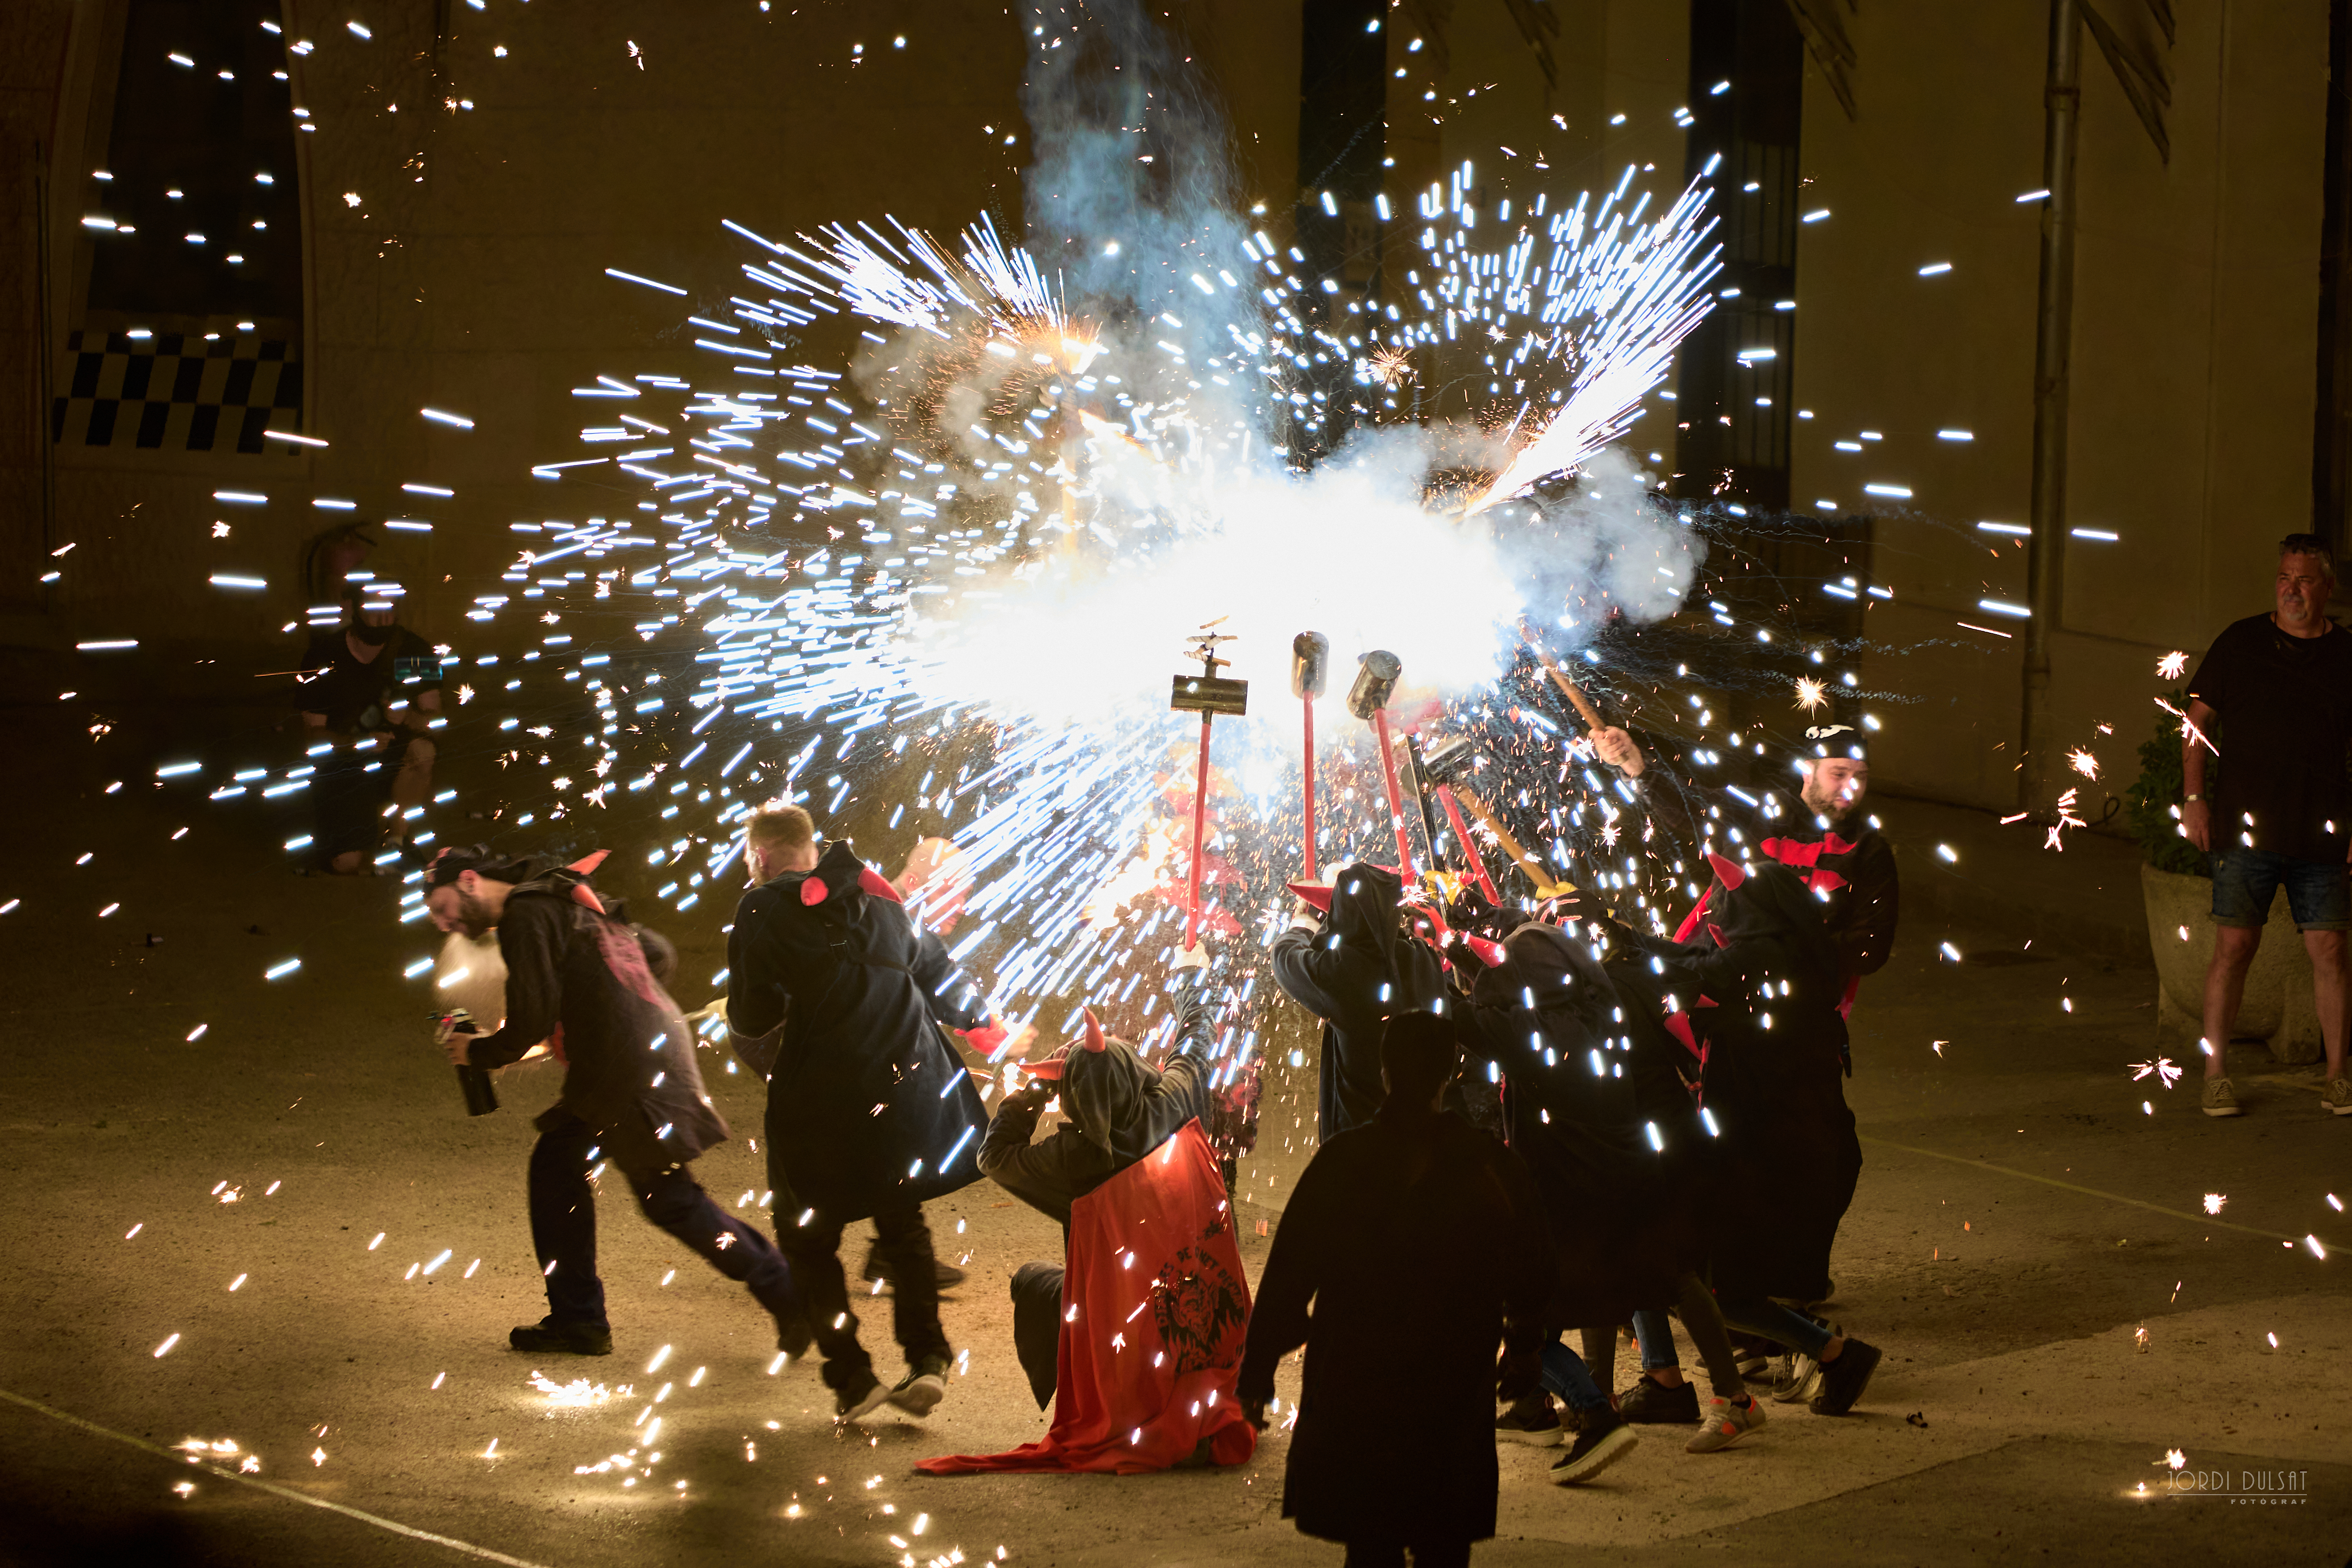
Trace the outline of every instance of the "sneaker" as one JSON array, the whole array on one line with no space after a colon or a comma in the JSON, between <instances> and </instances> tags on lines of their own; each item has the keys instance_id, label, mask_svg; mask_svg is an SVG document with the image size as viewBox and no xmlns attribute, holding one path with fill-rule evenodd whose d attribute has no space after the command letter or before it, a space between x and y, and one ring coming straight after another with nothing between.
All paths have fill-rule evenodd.
<instances>
[{"instance_id":1,"label":"sneaker","mask_svg":"<svg viewBox=\"0 0 2352 1568\"><path fill-rule=\"evenodd\" d=\"M2352 1115L2352 1080L2341 1077L2328 1079L2322 1089L2321 1100L2323 1108L2338 1116Z\"/></svg>"},{"instance_id":2,"label":"sneaker","mask_svg":"<svg viewBox=\"0 0 2352 1568\"><path fill-rule=\"evenodd\" d=\"M1588 1480L1624 1457L1639 1441L1638 1436L1622 1416L1597 1410L1586 1414L1586 1426L1560 1460L1552 1465L1549 1476L1556 1484L1577 1484Z\"/></svg>"},{"instance_id":3,"label":"sneaker","mask_svg":"<svg viewBox=\"0 0 2352 1568\"><path fill-rule=\"evenodd\" d=\"M1847 1414L1861 1399L1883 1354L1878 1349L1849 1337L1837 1359L1822 1363L1822 1386L1820 1394L1811 1401L1810 1408L1814 1415L1841 1415Z\"/></svg>"},{"instance_id":4,"label":"sneaker","mask_svg":"<svg viewBox=\"0 0 2352 1568\"><path fill-rule=\"evenodd\" d=\"M1786 1405L1807 1403L1819 1393L1821 1384L1821 1365L1813 1357L1799 1353L1793 1353L1782 1361L1769 1389L1769 1396L1773 1402Z\"/></svg>"},{"instance_id":5,"label":"sneaker","mask_svg":"<svg viewBox=\"0 0 2352 1568\"><path fill-rule=\"evenodd\" d=\"M1812 1356L1793 1352L1782 1361L1781 1373L1774 1381L1769 1395L1774 1402L1784 1404L1806 1404L1821 1392L1821 1363ZM1843 1326L1832 1322L1826 1326L1831 1337L1843 1337Z\"/></svg>"},{"instance_id":6,"label":"sneaker","mask_svg":"<svg viewBox=\"0 0 2352 1568\"><path fill-rule=\"evenodd\" d=\"M2226 1077L2208 1077L2203 1081L2201 1106L2204 1114L2210 1117L2231 1117L2242 1114L2242 1110L2238 1101L2231 1080Z\"/></svg>"},{"instance_id":7,"label":"sneaker","mask_svg":"<svg viewBox=\"0 0 2352 1568\"><path fill-rule=\"evenodd\" d=\"M891 1265L881 1253L877 1245L870 1245L862 1270L863 1278L867 1281L893 1282ZM962 1269L935 1258L936 1289L942 1290L952 1289L964 1281L966 1275Z\"/></svg>"},{"instance_id":8,"label":"sneaker","mask_svg":"<svg viewBox=\"0 0 2352 1568\"><path fill-rule=\"evenodd\" d=\"M535 1325L520 1326L509 1331L510 1348L531 1354L572 1354L586 1356L605 1356L613 1352L609 1326L576 1321L562 1321L550 1315Z\"/></svg>"},{"instance_id":9,"label":"sneaker","mask_svg":"<svg viewBox=\"0 0 2352 1568\"><path fill-rule=\"evenodd\" d=\"M1565 1429L1560 1416L1547 1394L1538 1392L1515 1402L1495 1420L1495 1432L1497 1439L1538 1447L1557 1446L1564 1440Z\"/></svg>"},{"instance_id":10,"label":"sneaker","mask_svg":"<svg viewBox=\"0 0 2352 1568\"><path fill-rule=\"evenodd\" d=\"M1764 1425L1768 1417L1762 1405L1750 1395L1737 1403L1717 1395L1708 1401L1701 1431L1685 1445L1685 1452L1695 1454L1715 1452L1735 1445Z\"/></svg>"},{"instance_id":11,"label":"sneaker","mask_svg":"<svg viewBox=\"0 0 2352 1568\"><path fill-rule=\"evenodd\" d=\"M890 1397L891 1391L868 1371L849 1388L836 1390L835 1419L837 1424L847 1424L859 1420L875 1410Z\"/></svg>"},{"instance_id":12,"label":"sneaker","mask_svg":"<svg viewBox=\"0 0 2352 1568\"><path fill-rule=\"evenodd\" d=\"M887 1395L889 1404L918 1418L925 1417L943 1400L946 1390L946 1374L951 1363L946 1356L934 1354L924 1357L911 1367L906 1375Z\"/></svg>"},{"instance_id":13,"label":"sneaker","mask_svg":"<svg viewBox=\"0 0 2352 1568\"><path fill-rule=\"evenodd\" d=\"M1759 1381L1769 1374L1773 1358L1785 1351L1785 1347L1761 1337L1735 1332L1731 1335L1737 1373L1744 1379Z\"/></svg>"},{"instance_id":14,"label":"sneaker","mask_svg":"<svg viewBox=\"0 0 2352 1568\"><path fill-rule=\"evenodd\" d=\"M1619 1396L1618 1411L1626 1422L1639 1424L1687 1424L1699 1419L1699 1405L1695 1385L1687 1381L1670 1388L1645 1375Z\"/></svg>"}]
</instances>

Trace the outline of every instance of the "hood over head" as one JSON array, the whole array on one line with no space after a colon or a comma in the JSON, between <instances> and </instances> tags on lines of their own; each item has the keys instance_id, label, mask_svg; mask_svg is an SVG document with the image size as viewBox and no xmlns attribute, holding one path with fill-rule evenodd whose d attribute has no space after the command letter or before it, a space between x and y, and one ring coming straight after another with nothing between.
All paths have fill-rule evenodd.
<instances>
[{"instance_id":1,"label":"hood over head","mask_svg":"<svg viewBox=\"0 0 2352 1568\"><path fill-rule=\"evenodd\" d=\"M1181 1101L1164 1089L1160 1071L1144 1061L1132 1044L1107 1037L1099 1049L1083 1047L1070 1050L1062 1058L1060 1100L1071 1130L1105 1151L1122 1168L1134 1163L1178 1131L1189 1117Z\"/></svg>"},{"instance_id":2,"label":"hood over head","mask_svg":"<svg viewBox=\"0 0 2352 1568\"><path fill-rule=\"evenodd\" d=\"M1339 937L1340 949L1355 952L1370 960L1385 976L1394 979L1397 970L1395 948L1400 938L1399 913L1402 891L1402 879L1394 869L1358 861L1341 868L1335 878L1326 931Z\"/></svg>"}]
</instances>

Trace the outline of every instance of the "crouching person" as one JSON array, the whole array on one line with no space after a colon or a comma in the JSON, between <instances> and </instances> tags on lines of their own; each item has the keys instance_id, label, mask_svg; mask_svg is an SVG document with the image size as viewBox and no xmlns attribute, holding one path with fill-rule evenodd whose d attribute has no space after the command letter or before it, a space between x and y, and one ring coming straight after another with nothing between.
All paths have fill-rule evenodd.
<instances>
[{"instance_id":1,"label":"crouching person","mask_svg":"<svg viewBox=\"0 0 2352 1568\"><path fill-rule=\"evenodd\" d=\"M1528 1173L1516 1156L1438 1104L1458 1065L1453 1020L1416 1011L1389 1020L1380 1044L1386 1098L1371 1122L1326 1141L1301 1176L1274 1240L1249 1331L1238 1391L1253 1424L1263 1426L1280 1358L1305 1344L1304 1384L1287 1460L1283 1511L1304 1533L1346 1543L1349 1568L1396 1568L1410 1551L1418 1568L1459 1568L1475 1542L1494 1536L1498 1472L1492 1428L1497 1343L1507 1342L1506 1368L1532 1368L1538 1321L1554 1274L1553 1255Z\"/></svg>"},{"instance_id":2,"label":"crouching person","mask_svg":"<svg viewBox=\"0 0 2352 1568\"><path fill-rule=\"evenodd\" d=\"M929 1458L917 1467L929 1473L1088 1471L1132 1474L1188 1463L1240 1464L1255 1451L1255 1436L1234 1394L1250 1303L1225 1189L1202 1127L1219 1068L1209 1058L1210 1009L1197 984L1180 988L1174 1056L1156 1069L1129 1043L1106 1037L1089 1013L1084 1044L1034 1064L1032 1083L1001 1101L978 1158L982 1172L1065 1227L1064 1264L1026 1263L1013 1279L1014 1348L1040 1407L1055 1405L1046 1438L1003 1454ZM1066 1122L1043 1142L1031 1142L1047 1099L1057 1090Z\"/></svg>"}]
</instances>

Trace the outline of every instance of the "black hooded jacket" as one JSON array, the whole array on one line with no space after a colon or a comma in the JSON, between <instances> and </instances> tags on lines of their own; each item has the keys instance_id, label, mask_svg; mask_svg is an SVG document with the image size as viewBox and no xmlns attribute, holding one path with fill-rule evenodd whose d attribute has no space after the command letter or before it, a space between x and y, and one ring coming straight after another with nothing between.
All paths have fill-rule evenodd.
<instances>
[{"instance_id":1,"label":"black hooded jacket","mask_svg":"<svg viewBox=\"0 0 2352 1568\"><path fill-rule=\"evenodd\" d=\"M1318 1089L1318 1142L1370 1121L1386 1097L1380 1065L1380 1040L1386 1019L1399 1012L1445 1009L1443 971L1433 952L1400 931L1401 879L1391 870L1359 862L1341 868L1335 879L1330 910L1318 929L1297 922L1275 940L1269 955L1275 979L1286 994L1323 1020Z\"/></svg>"},{"instance_id":2,"label":"black hooded jacket","mask_svg":"<svg viewBox=\"0 0 2352 1568\"><path fill-rule=\"evenodd\" d=\"M1210 1009L1204 998L1191 994L1179 1003L1174 1054L1158 1069L1144 1061L1132 1045L1110 1038L1099 1054L1078 1046L1068 1053L1059 1094L1067 1121L1042 1142L1032 1142L1041 1110L1025 1100L1010 1097L1000 1104L981 1148L979 1168L1010 1193L1066 1227L1074 1203L1154 1150L1192 1119L1205 1119L1211 1103Z\"/></svg>"},{"instance_id":3,"label":"black hooded jacket","mask_svg":"<svg viewBox=\"0 0 2352 1568\"><path fill-rule=\"evenodd\" d=\"M1839 1009L1844 977L1839 948L1824 921L1822 903L1789 867L1759 861L1736 890L1714 883L1693 942L1648 939L1641 944L1659 963L1658 987L1685 1013L1704 1060L1698 1070L1704 1110L1714 1125L1712 1193L1705 1215L1715 1286L1726 1297L1773 1296L1814 1302L1828 1294L1830 1250L1858 1180L1862 1152L1843 1090L1845 1022Z\"/></svg>"},{"instance_id":4,"label":"black hooded jacket","mask_svg":"<svg viewBox=\"0 0 2352 1568\"><path fill-rule=\"evenodd\" d=\"M728 1136L728 1128L705 1092L696 1058L695 1037L672 999L650 973L635 928L583 900L588 879L579 871L558 868L531 875L511 888L498 925L499 945L507 971L505 1024L471 1044L468 1059L480 1067L506 1066L542 1040L551 1040L568 1065L558 1110L587 1123L623 1171L637 1181L689 1161Z\"/></svg>"},{"instance_id":5,"label":"black hooded jacket","mask_svg":"<svg viewBox=\"0 0 2352 1568\"><path fill-rule=\"evenodd\" d=\"M1560 1260L1559 1279L1545 1316L1556 1328L1619 1322L1634 1310L1671 1298L1676 1267L1685 1262L1657 1231L1668 1166L1645 1136L1636 1064L1617 990L1589 944L1553 926L1529 921L1506 937L1502 965L1478 969L1456 1032L1470 1058L1496 1062L1504 1079L1508 1143L1528 1168Z\"/></svg>"},{"instance_id":6,"label":"black hooded jacket","mask_svg":"<svg viewBox=\"0 0 2352 1568\"><path fill-rule=\"evenodd\" d=\"M1696 854L1708 850L1738 858L1759 853L1791 868L1822 900L1817 912L1838 954L1842 987L1881 969L1888 960L1899 917L1899 881L1894 848L1859 811L1824 826L1799 795L1768 788L1751 802L1729 788L1713 788L1675 780L1654 763L1637 781L1638 795L1655 820Z\"/></svg>"},{"instance_id":7,"label":"black hooded jacket","mask_svg":"<svg viewBox=\"0 0 2352 1568\"><path fill-rule=\"evenodd\" d=\"M739 906L730 945L729 1016L740 1056L770 1067L766 1151L778 1214L814 1208L824 1224L840 1225L870 1215L884 1205L942 1195L978 1179L972 1147L986 1124L978 1091L937 1026L972 1029L987 1022L978 992L934 937L918 930L884 879L836 842L811 872L788 872L748 892Z\"/></svg>"}]
</instances>

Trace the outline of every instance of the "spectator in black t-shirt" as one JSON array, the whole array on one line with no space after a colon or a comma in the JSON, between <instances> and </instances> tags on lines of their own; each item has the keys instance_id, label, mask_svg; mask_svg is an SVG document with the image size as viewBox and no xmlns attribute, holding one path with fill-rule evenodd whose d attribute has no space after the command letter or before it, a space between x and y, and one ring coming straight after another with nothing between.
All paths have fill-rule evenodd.
<instances>
[{"instance_id":1,"label":"spectator in black t-shirt","mask_svg":"<svg viewBox=\"0 0 2352 1568\"><path fill-rule=\"evenodd\" d=\"M2322 1104L2336 1115L2352 1115L2352 1084L2346 1079L2347 930L2352 927L2352 887L2347 881L2347 858L2352 858L2352 636L2325 615L2336 582L2331 551L2318 535L2296 532L2281 541L2274 613L2237 620L2220 633L2192 679L2183 751L2185 836L2211 859L2216 945L2204 992L2205 1114L2220 1118L2242 1113L2223 1061L2229 1033L2275 890L2283 885L2311 959L2326 1065ZM2208 753L2201 733L2223 761L2209 796Z\"/></svg>"},{"instance_id":2,"label":"spectator in black t-shirt","mask_svg":"<svg viewBox=\"0 0 2352 1568\"><path fill-rule=\"evenodd\" d=\"M429 799L436 750L426 726L441 709L440 660L435 649L417 634L395 623L393 605L356 584L345 592L346 622L336 629L313 633L303 663L305 677L298 700L306 731L332 736L336 750L321 756L310 792L314 807L313 853L319 865L338 875L366 874L377 843L386 798L404 814Z\"/></svg>"}]
</instances>

